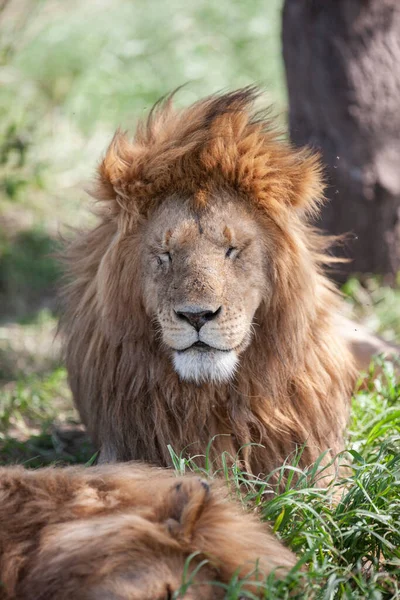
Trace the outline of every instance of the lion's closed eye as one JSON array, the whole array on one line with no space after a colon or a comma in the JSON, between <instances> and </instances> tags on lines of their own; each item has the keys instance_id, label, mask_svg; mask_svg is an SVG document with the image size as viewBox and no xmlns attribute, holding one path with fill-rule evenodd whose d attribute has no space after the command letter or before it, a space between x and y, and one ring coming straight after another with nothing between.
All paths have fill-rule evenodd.
<instances>
[{"instance_id":1,"label":"lion's closed eye","mask_svg":"<svg viewBox=\"0 0 400 600\"><path fill-rule=\"evenodd\" d=\"M171 252L166 252L160 254L156 257L158 265L161 266L172 262L172 257L170 253Z\"/></svg>"},{"instance_id":2,"label":"lion's closed eye","mask_svg":"<svg viewBox=\"0 0 400 600\"><path fill-rule=\"evenodd\" d=\"M240 250L236 247L232 246L230 247L229 247L225 254L226 258L234 258L238 255L239 251Z\"/></svg>"}]
</instances>

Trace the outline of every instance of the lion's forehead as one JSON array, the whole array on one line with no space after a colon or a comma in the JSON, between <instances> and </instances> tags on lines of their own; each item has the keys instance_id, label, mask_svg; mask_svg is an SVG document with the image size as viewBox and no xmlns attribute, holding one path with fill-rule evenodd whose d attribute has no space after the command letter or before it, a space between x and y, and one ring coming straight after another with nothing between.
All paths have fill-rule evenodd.
<instances>
[{"instance_id":1,"label":"lion's forehead","mask_svg":"<svg viewBox=\"0 0 400 600\"><path fill-rule=\"evenodd\" d=\"M148 236L149 240L171 248L190 247L200 238L218 247L223 247L230 243L238 243L242 238L248 239L260 237L260 225L258 221L241 202L222 195L215 198L214 202L205 209L194 209L189 199L185 200L174 198L167 199L152 216L148 224Z\"/></svg>"}]
</instances>

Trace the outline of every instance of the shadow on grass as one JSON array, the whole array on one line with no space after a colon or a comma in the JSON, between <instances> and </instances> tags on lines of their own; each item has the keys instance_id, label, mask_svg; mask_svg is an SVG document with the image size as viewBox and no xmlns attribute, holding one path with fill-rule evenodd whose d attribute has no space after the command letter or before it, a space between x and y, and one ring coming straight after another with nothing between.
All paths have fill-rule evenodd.
<instances>
[{"instance_id":1,"label":"shadow on grass","mask_svg":"<svg viewBox=\"0 0 400 600\"><path fill-rule=\"evenodd\" d=\"M82 427L78 425L71 425L65 428L55 429L50 432L44 432L37 435L31 435L28 439L21 441L12 437L8 437L1 443L0 450L0 465L21 464L29 468L36 468L52 464L76 464L89 462L92 458L94 454L94 450L88 437Z\"/></svg>"},{"instance_id":2,"label":"shadow on grass","mask_svg":"<svg viewBox=\"0 0 400 600\"><path fill-rule=\"evenodd\" d=\"M94 452L84 428L80 423L78 414L74 408L67 380L65 369L59 368L45 375L34 374L19 380L6 383L0 388L0 464L24 464L29 467L36 467L53 463L72 464L86 462L91 458Z\"/></svg>"}]
</instances>

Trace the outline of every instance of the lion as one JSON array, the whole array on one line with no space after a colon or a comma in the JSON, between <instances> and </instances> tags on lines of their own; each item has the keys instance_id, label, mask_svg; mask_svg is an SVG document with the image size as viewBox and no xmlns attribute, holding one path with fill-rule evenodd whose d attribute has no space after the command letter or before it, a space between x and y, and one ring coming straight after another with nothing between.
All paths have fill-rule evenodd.
<instances>
[{"instance_id":1,"label":"lion","mask_svg":"<svg viewBox=\"0 0 400 600\"><path fill-rule=\"evenodd\" d=\"M255 518L226 498L225 490L217 483L209 483L194 476L175 477L174 472L138 464L126 464L117 466L49 468L28 471L21 467L0 467L0 599L5 600L69 600L74 597L83 600L171 600L186 583L185 598L203 600L224 598L224 587L234 575L242 582L242 589L256 594L262 579L273 572L277 578L286 575L296 563L296 557Z\"/></svg>"},{"instance_id":2,"label":"lion","mask_svg":"<svg viewBox=\"0 0 400 600\"><path fill-rule=\"evenodd\" d=\"M276 472L290 456L300 453L300 467L308 467L324 452L327 462L343 449L353 381L353 360L335 325L341 302L338 292L324 274L324 264L332 261L326 249L329 242L310 225L323 199L322 171L318 156L307 149L296 149L281 137L272 118L253 109L259 91L252 87L228 93L210 96L185 109L174 109L171 97L155 105L146 121L139 123L134 140L117 131L99 167L97 183L92 193L97 201L98 224L93 228L77 235L65 249L67 282L63 292L64 311L61 322L69 381L77 408L104 462L138 459L164 466L171 465L170 445L175 451L213 460L217 470L223 455L239 462L248 472L258 475Z\"/></svg>"}]
</instances>

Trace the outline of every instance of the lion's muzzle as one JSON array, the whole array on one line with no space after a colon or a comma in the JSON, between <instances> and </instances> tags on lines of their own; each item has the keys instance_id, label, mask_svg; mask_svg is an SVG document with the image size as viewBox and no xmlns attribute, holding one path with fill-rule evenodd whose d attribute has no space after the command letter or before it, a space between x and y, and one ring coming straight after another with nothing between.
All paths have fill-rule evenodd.
<instances>
[{"instance_id":1,"label":"lion's muzzle","mask_svg":"<svg viewBox=\"0 0 400 600\"><path fill-rule=\"evenodd\" d=\"M177 317L182 320L187 321L193 327L198 331L208 322L217 318L221 311L221 306L218 307L217 310L211 310L207 308L194 306L190 306L188 307L184 307L184 309L179 309L174 311Z\"/></svg>"}]
</instances>

